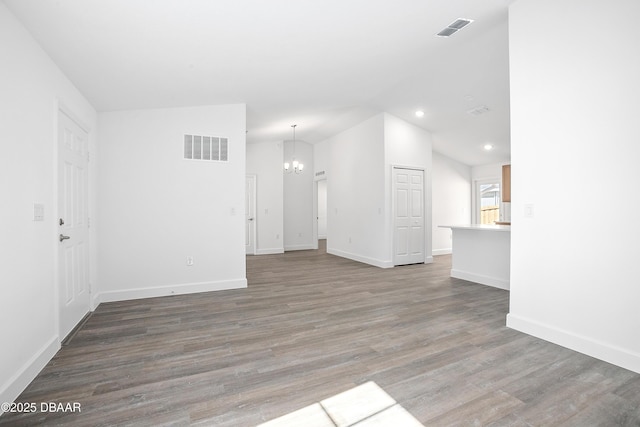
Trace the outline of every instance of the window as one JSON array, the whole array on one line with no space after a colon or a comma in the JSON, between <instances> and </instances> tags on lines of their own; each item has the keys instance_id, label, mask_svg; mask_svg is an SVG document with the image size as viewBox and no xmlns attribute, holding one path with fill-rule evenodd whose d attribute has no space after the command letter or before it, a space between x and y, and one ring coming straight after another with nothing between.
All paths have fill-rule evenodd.
<instances>
[{"instance_id":1,"label":"window","mask_svg":"<svg viewBox=\"0 0 640 427\"><path fill-rule=\"evenodd\" d=\"M501 201L500 190L500 183L499 179L490 180L484 180L476 181L476 192L475 203L476 223L481 224L493 224L497 221L500 221L500 207Z\"/></svg>"}]
</instances>

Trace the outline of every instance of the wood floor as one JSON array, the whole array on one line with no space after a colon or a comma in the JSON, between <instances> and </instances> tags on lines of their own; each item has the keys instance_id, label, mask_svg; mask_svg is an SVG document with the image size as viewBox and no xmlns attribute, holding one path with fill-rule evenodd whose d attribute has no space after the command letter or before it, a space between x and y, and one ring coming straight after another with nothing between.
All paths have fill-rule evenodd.
<instances>
[{"instance_id":1,"label":"wood floor","mask_svg":"<svg viewBox=\"0 0 640 427\"><path fill-rule=\"evenodd\" d=\"M508 308L508 292L449 277L450 256L438 256L433 264L380 269L330 255L318 250L247 258L248 289L101 304L77 335L55 357L19 398L18 402L80 402L82 413L3 414L0 425L170 425L253 426L309 405L372 380L426 426L470 425L517 426L640 426L640 375L504 327Z\"/></svg>"}]
</instances>

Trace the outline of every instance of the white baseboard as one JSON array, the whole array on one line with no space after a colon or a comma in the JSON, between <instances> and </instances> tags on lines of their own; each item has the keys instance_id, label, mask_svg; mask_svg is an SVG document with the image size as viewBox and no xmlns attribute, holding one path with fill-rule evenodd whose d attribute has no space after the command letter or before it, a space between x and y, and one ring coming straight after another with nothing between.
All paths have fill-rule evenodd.
<instances>
[{"instance_id":1,"label":"white baseboard","mask_svg":"<svg viewBox=\"0 0 640 427\"><path fill-rule=\"evenodd\" d=\"M303 245L295 245L285 246L284 249L286 251L307 250L310 250L317 249L314 244L305 244Z\"/></svg>"},{"instance_id":2,"label":"white baseboard","mask_svg":"<svg viewBox=\"0 0 640 427\"><path fill-rule=\"evenodd\" d=\"M506 320L506 326L519 331L593 357L635 372L640 374L640 354L636 353L624 348L619 347L585 336L568 331L524 317L509 313Z\"/></svg>"},{"instance_id":3,"label":"white baseboard","mask_svg":"<svg viewBox=\"0 0 640 427\"><path fill-rule=\"evenodd\" d=\"M228 280L211 282L205 282L181 284L153 287L101 292L96 297L96 303L148 298L166 296L205 292L245 288L247 287L247 281L244 277L243 279Z\"/></svg>"},{"instance_id":4,"label":"white baseboard","mask_svg":"<svg viewBox=\"0 0 640 427\"><path fill-rule=\"evenodd\" d=\"M441 255L445 255L452 254L452 248L446 248L442 249L435 249L431 252L434 256Z\"/></svg>"},{"instance_id":5,"label":"white baseboard","mask_svg":"<svg viewBox=\"0 0 640 427\"><path fill-rule=\"evenodd\" d=\"M496 277L487 276L456 269L451 269L451 277L457 278L482 284L506 290L510 290L510 281Z\"/></svg>"},{"instance_id":6,"label":"white baseboard","mask_svg":"<svg viewBox=\"0 0 640 427\"><path fill-rule=\"evenodd\" d=\"M268 248L264 249L257 249L256 251L256 255L261 255L276 254L280 254L284 253L284 249L282 248Z\"/></svg>"},{"instance_id":7,"label":"white baseboard","mask_svg":"<svg viewBox=\"0 0 640 427\"><path fill-rule=\"evenodd\" d=\"M47 343L18 370L2 387L0 391L0 402L14 402L16 398L20 395L54 356L61 347L58 337L52 337ZM3 413L0 410L0 415Z\"/></svg>"},{"instance_id":8,"label":"white baseboard","mask_svg":"<svg viewBox=\"0 0 640 427\"><path fill-rule=\"evenodd\" d=\"M327 248L327 253L331 254L356 261L382 268L392 268L393 266L392 261L385 261L367 257L351 253L346 252L331 248Z\"/></svg>"}]
</instances>

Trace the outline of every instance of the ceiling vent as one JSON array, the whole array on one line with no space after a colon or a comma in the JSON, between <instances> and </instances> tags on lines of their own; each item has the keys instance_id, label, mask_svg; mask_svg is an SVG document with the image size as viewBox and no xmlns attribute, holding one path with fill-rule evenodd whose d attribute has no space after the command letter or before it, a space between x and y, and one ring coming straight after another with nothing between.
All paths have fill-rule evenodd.
<instances>
[{"instance_id":1,"label":"ceiling vent","mask_svg":"<svg viewBox=\"0 0 640 427\"><path fill-rule=\"evenodd\" d=\"M485 105L481 105L468 110L467 109L467 113L474 116L478 116L488 112L491 110Z\"/></svg>"},{"instance_id":2,"label":"ceiling vent","mask_svg":"<svg viewBox=\"0 0 640 427\"><path fill-rule=\"evenodd\" d=\"M439 32L436 36L444 37L448 37L465 27L469 24L473 22L473 20L460 18L455 21Z\"/></svg>"}]
</instances>

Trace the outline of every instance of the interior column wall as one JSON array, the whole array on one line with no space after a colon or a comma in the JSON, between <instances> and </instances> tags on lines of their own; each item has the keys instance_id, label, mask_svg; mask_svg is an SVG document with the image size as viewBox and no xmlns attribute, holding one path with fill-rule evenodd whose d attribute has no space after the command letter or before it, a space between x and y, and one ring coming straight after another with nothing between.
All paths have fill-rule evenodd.
<instances>
[{"instance_id":1,"label":"interior column wall","mask_svg":"<svg viewBox=\"0 0 640 427\"><path fill-rule=\"evenodd\" d=\"M638 132L640 56L629 54L637 51L640 27L621 24L640 14L640 3L635 0L600 1L596 0L519 0L510 7L510 39L512 162L512 224L510 313L506 322L509 326L640 373L640 317L638 313L640 265L636 259L640 224L637 220L637 184L640 180ZM571 28L565 27L570 16Z\"/></svg>"},{"instance_id":2,"label":"interior column wall","mask_svg":"<svg viewBox=\"0 0 640 427\"><path fill-rule=\"evenodd\" d=\"M327 141L330 145L329 158L330 169L327 181L327 232L329 237L327 241L327 252L381 267L391 267L387 247L388 243L386 217L384 157L384 114L379 114L351 128L336 135Z\"/></svg>"}]
</instances>

